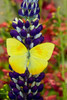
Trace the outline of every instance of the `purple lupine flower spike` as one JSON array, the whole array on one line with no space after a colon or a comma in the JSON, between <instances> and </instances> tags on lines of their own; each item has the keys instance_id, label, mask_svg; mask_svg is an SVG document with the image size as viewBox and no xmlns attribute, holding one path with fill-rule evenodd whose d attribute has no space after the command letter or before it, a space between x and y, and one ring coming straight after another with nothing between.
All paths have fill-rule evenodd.
<instances>
[{"instance_id":1,"label":"purple lupine flower spike","mask_svg":"<svg viewBox=\"0 0 67 100\"><path fill-rule=\"evenodd\" d=\"M25 19L25 23L22 19L15 18L12 23L12 25L14 29L10 31L10 35L15 38L19 40L22 43L29 49L30 49L39 44L43 42L44 38L45 37L43 37L41 32L43 28L41 24L39 22L40 17L39 14L40 8L39 10L38 0L23 0L22 5L21 3L21 8L18 13L20 13L18 14L22 16L21 17ZM10 85L11 91L9 93L9 98L12 100L43 100L42 95L41 97L40 93L43 89L43 83L42 85L41 81L45 76L44 72L43 72L38 75L31 75L28 70L27 68L25 72L26 73L20 74L19 74L14 71L13 70L9 64L9 67L11 71L9 74L9 75L11 78Z\"/></svg>"}]
</instances>

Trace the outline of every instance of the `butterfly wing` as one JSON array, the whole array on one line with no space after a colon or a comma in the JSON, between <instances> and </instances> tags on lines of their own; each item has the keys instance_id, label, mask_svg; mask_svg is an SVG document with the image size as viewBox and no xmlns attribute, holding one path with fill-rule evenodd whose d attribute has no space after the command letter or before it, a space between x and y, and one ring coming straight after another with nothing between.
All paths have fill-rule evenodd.
<instances>
[{"instance_id":1,"label":"butterfly wing","mask_svg":"<svg viewBox=\"0 0 67 100\"><path fill-rule=\"evenodd\" d=\"M24 73L26 69L27 63L27 55L26 54L22 56L11 56L9 59L9 63L14 71L20 74Z\"/></svg>"},{"instance_id":2,"label":"butterfly wing","mask_svg":"<svg viewBox=\"0 0 67 100\"><path fill-rule=\"evenodd\" d=\"M48 64L48 60L49 60L52 54L54 48L54 44L50 43L45 43L38 45L34 47L30 50L30 58L29 69L30 73L35 74L37 74L41 72L46 68Z\"/></svg>"},{"instance_id":3,"label":"butterfly wing","mask_svg":"<svg viewBox=\"0 0 67 100\"><path fill-rule=\"evenodd\" d=\"M30 54L35 56L36 57L43 59L47 60L46 61L50 59L53 51L54 49L54 44L52 43L43 43L34 47L30 50Z\"/></svg>"},{"instance_id":4,"label":"butterfly wing","mask_svg":"<svg viewBox=\"0 0 67 100\"><path fill-rule=\"evenodd\" d=\"M28 65L29 72L33 75L41 73L47 66L48 64L48 62L43 59L41 59L37 57L31 56L30 58L29 67Z\"/></svg>"},{"instance_id":5,"label":"butterfly wing","mask_svg":"<svg viewBox=\"0 0 67 100\"><path fill-rule=\"evenodd\" d=\"M21 43L21 42L14 38L8 38L7 41L6 45L7 43L7 51L9 56L19 55L23 55L28 52L27 48L24 46L25 45Z\"/></svg>"},{"instance_id":6,"label":"butterfly wing","mask_svg":"<svg viewBox=\"0 0 67 100\"><path fill-rule=\"evenodd\" d=\"M7 50L9 57L10 55L9 62L9 63L13 69L15 71L21 74L22 73L24 73L26 69L27 62L28 58L27 60L27 54L28 50L27 49L21 42L14 38L10 38L8 39L7 40Z\"/></svg>"}]
</instances>

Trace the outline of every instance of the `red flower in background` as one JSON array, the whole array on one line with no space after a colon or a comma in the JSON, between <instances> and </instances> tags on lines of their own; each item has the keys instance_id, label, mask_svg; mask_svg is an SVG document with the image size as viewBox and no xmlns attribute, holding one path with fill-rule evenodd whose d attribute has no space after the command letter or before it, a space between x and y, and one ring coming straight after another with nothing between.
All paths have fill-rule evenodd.
<instances>
[{"instance_id":1,"label":"red flower in background","mask_svg":"<svg viewBox=\"0 0 67 100\"><path fill-rule=\"evenodd\" d=\"M55 95L51 95L53 96L49 96L47 100L57 100L57 96Z\"/></svg>"},{"instance_id":2,"label":"red flower in background","mask_svg":"<svg viewBox=\"0 0 67 100\"><path fill-rule=\"evenodd\" d=\"M20 3L24 0L14 0L15 2Z\"/></svg>"},{"instance_id":3,"label":"red flower in background","mask_svg":"<svg viewBox=\"0 0 67 100\"><path fill-rule=\"evenodd\" d=\"M50 96L48 97L49 96L47 95L51 92L47 90L55 89L53 90L55 91L60 95L58 96L63 96L63 91L61 86L62 86L60 82L60 81L64 81L62 78L62 77L61 73L59 77L57 76L60 74L53 72L52 73L47 73L45 76L44 81L45 87L44 87L46 92L47 91L48 91L46 96L44 97L46 97L48 98L46 99L46 98L43 100L51 100L52 99L48 99L49 98L52 98L54 96ZM58 77L58 82L57 80ZM49 72L49 70L47 71ZM55 98L56 100L56 97Z\"/></svg>"},{"instance_id":4,"label":"red flower in background","mask_svg":"<svg viewBox=\"0 0 67 100\"><path fill-rule=\"evenodd\" d=\"M9 26L8 25L8 23L4 22L1 24L0 23L0 28L5 27Z\"/></svg>"},{"instance_id":5,"label":"red flower in background","mask_svg":"<svg viewBox=\"0 0 67 100\"><path fill-rule=\"evenodd\" d=\"M55 12L56 12L56 8L54 3L53 0L50 1L52 2L49 3L45 1L43 2L42 9L44 14L45 12L45 16L46 15L48 19L51 19L53 15L51 14ZM47 10L47 14L46 12ZM45 11L44 12L44 10L45 10Z\"/></svg>"},{"instance_id":6,"label":"red flower in background","mask_svg":"<svg viewBox=\"0 0 67 100\"><path fill-rule=\"evenodd\" d=\"M4 43L4 39L0 38L0 44Z\"/></svg>"},{"instance_id":7,"label":"red flower in background","mask_svg":"<svg viewBox=\"0 0 67 100\"><path fill-rule=\"evenodd\" d=\"M5 75L6 75L11 71L4 69L2 69L2 71L4 74Z\"/></svg>"},{"instance_id":8,"label":"red flower in background","mask_svg":"<svg viewBox=\"0 0 67 100\"><path fill-rule=\"evenodd\" d=\"M47 33L47 34L44 35L44 41L42 42L52 42L52 36L51 35Z\"/></svg>"},{"instance_id":9,"label":"red flower in background","mask_svg":"<svg viewBox=\"0 0 67 100\"><path fill-rule=\"evenodd\" d=\"M47 7L48 3L49 2L44 1L42 7L42 9L45 9Z\"/></svg>"},{"instance_id":10,"label":"red flower in background","mask_svg":"<svg viewBox=\"0 0 67 100\"><path fill-rule=\"evenodd\" d=\"M18 3L22 3L23 0L10 0L13 2Z\"/></svg>"},{"instance_id":11,"label":"red flower in background","mask_svg":"<svg viewBox=\"0 0 67 100\"><path fill-rule=\"evenodd\" d=\"M54 2L52 2L46 6L45 9L49 11L51 13L56 12L56 8L55 7Z\"/></svg>"}]
</instances>

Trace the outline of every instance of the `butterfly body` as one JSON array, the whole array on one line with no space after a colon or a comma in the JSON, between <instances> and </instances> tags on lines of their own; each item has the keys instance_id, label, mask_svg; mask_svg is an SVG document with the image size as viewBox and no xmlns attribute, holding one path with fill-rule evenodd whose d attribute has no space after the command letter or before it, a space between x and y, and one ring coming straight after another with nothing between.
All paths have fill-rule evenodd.
<instances>
[{"instance_id":1,"label":"butterfly body","mask_svg":"<svg viewBox=\"0 0 67 100\"><path fill-rule=\"evenodd\" d=\"M34 75L37 74L38 74L44 70L47 66L48 65L48 61L50 58L52 54L54 48L54 44L50 43L43 43L32 48L33 49L28 50L24 45L24 44L21 43L21 42L14 38L10 38L8 39L7 40L7 50L9 57L10 55L9 59L9 63L13 69L15 71L21 74L25 72L26 68L28 68L29 72Z\"/></svg>"},{"instance_id":2,"label":"butterfly body","mask_svg":"<svg viewBox=\"0 0 67 100\"><path fill-rule=\"evenodd\" d=\"M27 56L29 60L30 56L30 53L28 49L28 56Z\"/></svg>"}]
</instances>

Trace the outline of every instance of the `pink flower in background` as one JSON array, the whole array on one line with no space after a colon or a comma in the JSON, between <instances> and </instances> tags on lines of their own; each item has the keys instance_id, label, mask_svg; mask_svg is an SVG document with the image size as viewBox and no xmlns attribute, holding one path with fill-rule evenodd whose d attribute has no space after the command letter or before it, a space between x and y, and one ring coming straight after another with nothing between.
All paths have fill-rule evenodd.
<instances>
[{"instance_id":1,"label":"pink flower in background","mask_svg":"<svg viewBox=\"0 0 67 100\"><path fill-rule=\"evenodd\" d=\"M17 2L22 2L24 0L14 0Z\"/></svg>"},{"instance_id":2,"label":"pink flower in background","mask_svg":"<svg viewBox=\"0 0 67 100\"><path fill-rule=\"evenodd\" d=\"M52 17L52 13L49 13L47 17L49 19L53 18Z\"/></svg>"},{"instance_id":3,"label":"pink flower in background","mask_svg":"<svg viewBox=\"0 0 67 100\"><path fill-rule=\"evenodd\" d=\"M49 34L45 34L44 37L44 42L51 42L52 40L52 36Z\"/></svg>"},{"instance_id":4,"label":"pink flower in background","mask_svg":"<svg viewBox=\"0 0 67 100\"><path fill-rule=\"evenodd\" d=\"M9 82L5 81L4 81L0 79L0 89L3 88L4 84L9 84ZM0 98L0 100L1 100L1 99Z\"/></svg>"},{"instance_id":5,"label":"pink flower in background","mask_svg":"<svg viewBox=\"0 0 67 100\"><path fill-rule=\"evenodd\" d=\"M4 41L1 37L0 40L0 44L4 43Z\"/></svg>"},{"instance_id":6,"label":"pink flower in background","mask_svg":"<svg viewBox=\"0 0 67 100\"><path fill-rule=\"evenodd\" d=\"M56 12L56 8L53 1L44 8L47 10L49 10L50 13L55 12Z\"/></svg>"},{"instance_id":7,"label":"pink flower in background","mask_svg":"<svg viewBox=\"0 0 67 100\"><path fill-rule=\"evenodd\" d=\"M3 86L3 82L0 78L0 88L4 87Z\"/></svg>"},{"instance_id":8,"label":"pink flower in background","mask_svg":"<svg viewBox=\"0 0 67 100\"><path fill-rule=\"evenodd\" d=\"M8 62L8 56L7 52L6 47L2 45L1 47L0 45L0 62Z\"/></svg>"},{"instance_id":9,"label":"pink flower in background","mask_svg":"<svg viewBox=\"0 0 67 100\"><path fill-rule=\"evenodd\" d=\"M24 0L11 0L17 3L20 3Z\"/></svg>"},{"instance_id":10,"label":"pink flower in background","mask_svg":"<svg viewBox=\"0 0 67 100\"><path fill-rule=\"evenodd\" d=\"M42 9L45 9L48 4L46 1L44 1L42 7Z\"/></svg>"},{"instance_id":11,"label":"pink flower in background","mask_svg":"<svg viewBox=\"0 0 67 100\"><path fill-rule=\"evenodd\" d=\"M55 95L47 96L49 92L50 91L46 91L44 95L43 96L43 100L57 100L57 96Z\"/></svg>"},{"instance_id":12,"label":"pink flower in background","mask_svg":"<svg viewBox=\"0 0 67 100\"><path fill-rule=\"evenodd\" d=\"M2 71L4 74L5 75L6 75L11 71L4 69L2 69Z\"/></svg>"},{"instance_id":13,"label":"pink flower in background","mask_svg":"<svg viewBox=\"0 0 67 100\"><path fill-rule=\"evenodd\" d=\"M8 23L4 22L1 24L0 23L0 28L5 27L7 27Z\"/></svg>"},{"instance_id":14,"label":"pink flower in background","mask_svg":"<svg viewBox=\"0 0 67 100\"><path fill-rule=\"evenodd\" d=\"M45 87L44 88L45 88L45 91L48 91L46 96L45 96L45 93L44 96L45 96L44 98L44 100L56 100L56 97L53 99L52 97L53 97L53 95L50 96L47 95L49 94L52 88L53 90L58 93L60 97L63 96L63 90L62 89L60 81L64 81L61 79L62 76L61 76L61 73L59 72L58 73L52 72L51 74L49 70L48 71L49 73L45 74L44 83L45 84ZM45 98L45 97L47 97ZM58 79L58 80L57 79ZM48 90L49 90L49 91ZM47 99L46 98L47 98ZM49 98L49 99L48 98ZM52 98L52 99L51 99Z\"/></svg>"},{"instance_id":15,"label":"pink flower in background","mask_svg":"<svg viewBox=\"0 0 67 100\"><path fill-rule=\"evenodd\" d=\"M63 77L62 79L62 74L59 72L58 71L57 76L61 81L64 81Z\"/></svg>"},{"instance_id":16,"label":"pink flower in background","mask_svg":"<svg viewBox=\"0 0 67 100\"><path fill-rule=\"evenodd\" d=\"M55 95L51 95L53 96L49 96L47 100L57 100L57 96Z\"/></svg>"}]
</instances>

